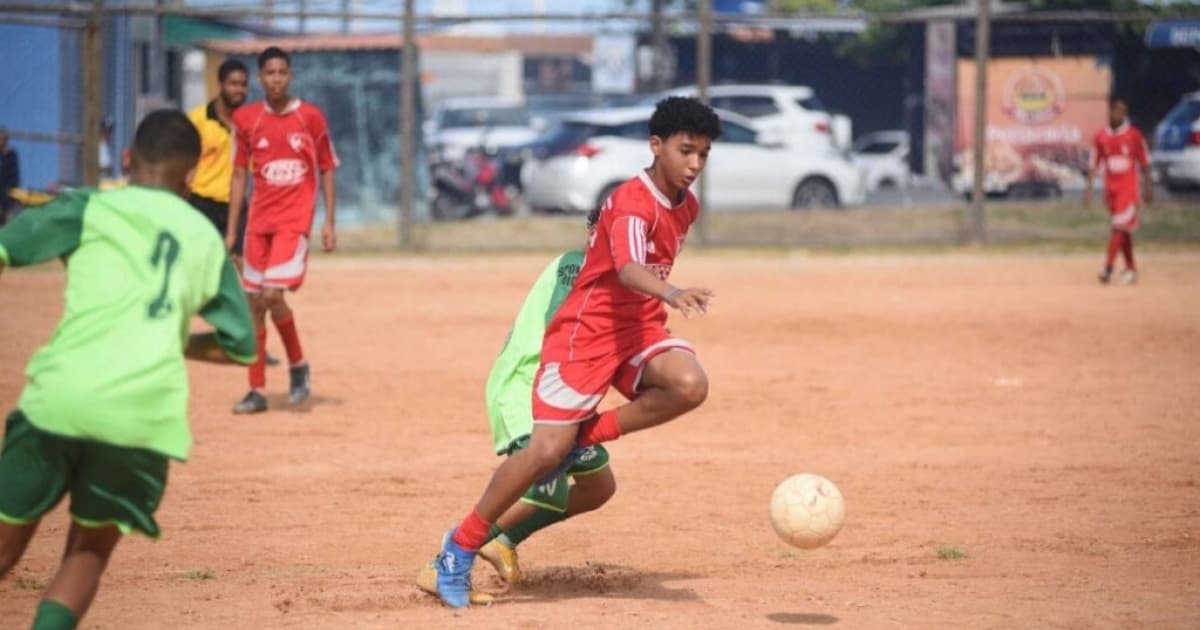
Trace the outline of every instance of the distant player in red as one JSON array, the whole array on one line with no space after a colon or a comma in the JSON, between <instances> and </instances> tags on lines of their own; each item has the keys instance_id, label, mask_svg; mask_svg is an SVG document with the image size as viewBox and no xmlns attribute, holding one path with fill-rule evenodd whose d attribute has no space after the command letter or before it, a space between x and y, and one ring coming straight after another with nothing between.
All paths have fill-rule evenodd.
<instances>
[{"instance_id":1,"label":"distant player in red","mask_svg":"<svg viewBox=\"0 0 1200 630\"><path fill-rule=\"evenodd\" d=\"M1088 174L1084 197L1084 206L1089 208L1092 201L1092 181L1101 168L1105 171L1105 201L1111 215L1112 228L1103 271L1099 276L1099 282L1106 284L1110 281L1114 263L1118 250L1122 252L1126 267L1121 276L1122 284L1134 284L1137 279L1137 270L1133 255L1133 233L1139 225L1138 211L1140 199L1148 206L1153 200L1153 188L1148 150L1143 135L1128 122L1128 106L1123 99L1115 98L1110 101L1109 126L1097 133L1094 143L1094 157ZM1142 176L1139 187L1139 168Z\"/></svg>"},{"instance_id":2,"label":"distant player in red","mask_svg":"<svg viewBox=\"0 0 1200 630\"><path fill-rule=\"evenodd\" d=\"M711 109L695 99L674 97L659 102L649 122L649 142L655 161L612 193L589 240L582 268L572 290L545 330L540 366L531 392L534 424L528 447L510 456L496 471L482 498L459 527L448 533L435 563L438 595L450 607L469 606L470 570L491 525L535 482L573 464L581 449L666 422L698 407L708 395L708 380L690 345L667 332L665 303L688 317L706 314L714 294L706 288L677 288L667 282L672 268L700 208L688 188L704 167L713 141L721 135L720 121ZM596 408L611 386L633 402L596 414Z\"/></svg>"},{"instance_id":3,"label":"distant player in red","mask_svg":"<svg viewBox=\"0 0 1200 630\"><path fill-rule=\"evenodd\" d=\"M259 77L266 100L239 107L233 117L236 134L234 149L234 171L230 196L227 246L232 248L237 239L236 228L246 189L246 171L253 168L254 190L245 231L243 281L257 327L259 358L249 369L250 392L234 407L234 413L256 413L265 411L265 316L268 310L284 344L290 365L289 401L297 405L308 398L310 391L310 367L303 354L293 313L285 301L285 291L299 289L306 273L309 235L315 215L318 181L323 191L326 215L321 235L324 251L336 248L334 169L338 163L321 109L290 95L290 58L282 49L270 46L258 56Z\"/></svg>"}]
</instances>

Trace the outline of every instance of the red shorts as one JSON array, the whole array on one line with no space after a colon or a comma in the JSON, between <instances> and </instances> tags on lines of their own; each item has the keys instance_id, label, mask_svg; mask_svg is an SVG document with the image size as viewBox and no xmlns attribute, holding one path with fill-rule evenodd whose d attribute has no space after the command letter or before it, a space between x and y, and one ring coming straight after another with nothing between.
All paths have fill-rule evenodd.
<instances>
[{"instance_id":1,"label":"red shorts","mask_svg":"<svg viewBox=\"0 0 1200 630\"><path fill-rule=\"evenodd\" d=\"M264 234L247 232L245 236L243 272L242 276L244 289L248 292L258 292L264 287L286 289L296 289L300 287L305 277L308 251L308 235L292 232L283 232Z\"/></svg>"},{"instance_id":2,"label":"red shorts","mask_svg":"<svg viewBox=\"0 0 1200 630\"><path fill-rule=\"evenodd\" d=\"M1130 192L1123 191L1119 192L1111 192L1106 195L1106 201L1110 211L1112 228L1118 230L1129 232L1135 231L1139 224L1137 191Z\"/></svg>"},{"instance_id":3,"label":"red shorts","mask_svg":"<svg viewBox=\"0 0 1200 630\"><path fill-rule=\"evenodd\" d=\"M614 387L629 400L635 399L641 389L641 381L646 366L652 358L669 351L680 350L695 354L692 346L683 340L670 337L664 329L658 339L649 339L641 350L632 356L612 355L589 360L559 361L544 359L534 380L533 395L533 417L535 423L560 424L571 424L584 421L593 416L597 407L610 387Z\"/></svg>"}]
</instances>

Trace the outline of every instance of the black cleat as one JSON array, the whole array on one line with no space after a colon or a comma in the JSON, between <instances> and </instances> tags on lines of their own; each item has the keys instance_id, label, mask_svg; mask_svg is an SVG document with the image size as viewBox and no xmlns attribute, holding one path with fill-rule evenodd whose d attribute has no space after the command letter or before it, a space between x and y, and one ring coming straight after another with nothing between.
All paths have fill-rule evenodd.
<instances>
[{"instance_id":1,"label":"black cleat","mask_svg":"<svg viewBox=\"0 0 1200 630\"><path fill-rule=\"evenodd\" d=\"M302 403L309 398L311 385L310 380L310 367L308 363L297 366L293 366L289 368L290 383L289 388L289 402L294 405Z\"/></svg>"},{"instance_id":2,"label":"black cleat","mask_svg":"<svg viewBox=\"0 0 1200 630\"><path fill-rule=\"evenodd\" d=\"M276 357L269 353L265 353L265 364L272 367L276 366L280 364L280 360Z\"/></svg>"},{"instance_id":3,"label":"black cleat","mask_svg":"<svg viewBox=\"0 0 1200 630\"><path fill-rule=\"evenodd\" d=\"M256 391L251 390L243 399L234 406L233 413L238 414L251 414L265 412L268 407L267 401L263 395Z\"/></svg>"}]
</instances>

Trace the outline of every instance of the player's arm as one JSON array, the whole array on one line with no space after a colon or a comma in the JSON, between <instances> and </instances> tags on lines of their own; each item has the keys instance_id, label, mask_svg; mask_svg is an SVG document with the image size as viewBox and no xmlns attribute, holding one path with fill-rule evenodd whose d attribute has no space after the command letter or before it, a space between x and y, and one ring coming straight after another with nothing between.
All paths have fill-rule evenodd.
<instances>
[{"instance_id":1,"label":"player's arm","mask_svg":"<svg viewBox=\"0 0 1200 630\"><path fill-rule=\"evenodd\" d=\"M49 203L35 210L22 213L0 230L0 267L18 267L37 264L68 255L79 246L83 227L83 216L90 193L85 191L70 191L60 195Z\"/></svg>"},{"instance_id":2,"label":"player's arm","mask_svg":"<svg viewBox=\"0 0 1200 630\"><path fill-rule=\"evenodd\" d=\"M226 258L223 262L217 291L200 312L201 317L215 328L214 332L191 336L184 352L186 358L194 360L224 363L250 364L256 359L258 350L255 329L243 289L237 273L230 261Z\"/></svg>"},{"instance_id":3,"label":"player's arm","mask_svg":"<svg viewBox=\"0 0 1200 630\"><path fill-rule=\"evenodd\" d=\"M620 283L629 289L661 300L682 313L686 318L705 314L713 296L710 290L702 288L678 288L659 278L645 267L645 258L649 236L649 224L646 217L630 213L617 215L612 224L610 242L614 263Z\"/></svg>"},{"instance_id":4,"label":"player's arm","mask_svg":"<svg viewBox=\"0 0 1200 630\"><path fill-rule=\"evenodd\" d=\"M1085 185L1083 193L1083 204L1085 208L1090 207L1093 197L1093 185L1095 177L1098 172L1101 158L1101 147L1098 136L1093 144L1092 155L1086 174Z\"/></svg>"},{"instance_id":5,"label":"player's arm","mask_svg":"<svg viewBox=\"0 0 1200 630\"><path fill-rule=\"evenodd\" d=\"M231 179L230 199L227 215L227 232L224 236L226 251L232 251L237 241L237 234L240 224L241 213L246 195L247 183L247 174L250 164L250 141L249 134L235 126L233 136L232 158L234 167Z\"/></svg>"},{"instance_id":6,"label":"player's arm","mask_svg":"<svg viewBox=\"0 0 1200 630\"><path fill-rule=\"evenodd\" d=\"M320 173L320 182L324 198L326 218L322 231L322 245L324 250L328 252L333 251L336 247L336 185L334 170L339 164L328 130L328 126L324 116L319 114L315 118L317 161L318 169Z\"/></svg>"},{"instance_id":7,"label":"player's arm","mask_svg":"<svg viewBox=\"0 0 1200 630\"><path fill-rule=\"evenodd\" d=\"M1152 166L1150 158L1149 151L1144 138L1139 131L1138 136L1138 148L1136 152L1136 158L1141 168L1144 202L1147 206L1153 203L1154 195L1153 191L1154 187L1152 176Z\"/></svg>"}]
</instances>

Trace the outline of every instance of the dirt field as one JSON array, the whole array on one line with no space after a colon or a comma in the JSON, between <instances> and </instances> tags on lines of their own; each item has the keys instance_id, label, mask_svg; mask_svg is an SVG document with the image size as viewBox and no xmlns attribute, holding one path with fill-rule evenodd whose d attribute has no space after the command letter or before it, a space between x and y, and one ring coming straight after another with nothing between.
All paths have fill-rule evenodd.
<instances>
[{"instance_id":1,"label":"dirt field","mask_svg":"<svg viewBox=\"0 0 1200 630\"><path fill-rule=\"evenodd\" d=\"M314 370L315 401L304 410L286 410L284 369L269 371L272 412L249 419L227 412L246 389L243 369L192 367L193 460L174 468L160 520L166 536L156 544L137 538L122 542L84 628L771 628L1199 628L1200 609L1200 253L1144 254L1142 284L1132 287L1096 285L1097 255L966 255L855 257L704 255L688 252L673 280L712 287L719 295L716 311L701 321L673 321L674 331L696 344L712 381L710 401L697 412L661 429L623 438L611 446L619 491L605 509L544 531L523 546L523 563L532 580L490 608L454 613L417 591L412 577L434 552L442 532L466 513L494 467L482 402L483 382L521 297L547 258L319 259L294 304ZM62 275L49 267L0 276L0 403L15 405L28 355L48 338L60 312ZM776 539L766 519L768 496L779 479L806 470L833 478L847 498L848 524L828 548L792 551ZM62 506L49 516L14 575L0 583L0 628L24 627L58 559L67 518ZM475 579L485 590L502 590L484 562Z\"/></svg>"}]
</instances>

